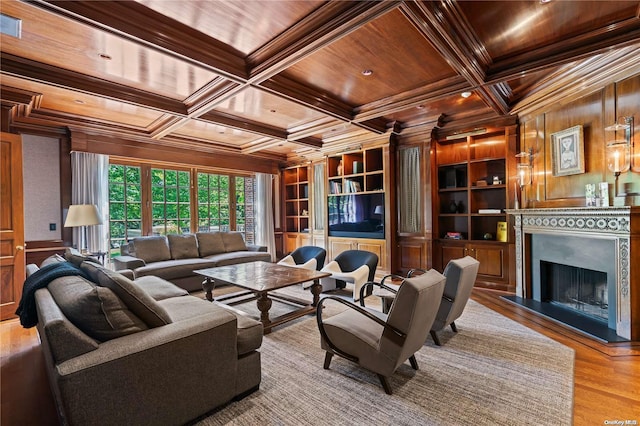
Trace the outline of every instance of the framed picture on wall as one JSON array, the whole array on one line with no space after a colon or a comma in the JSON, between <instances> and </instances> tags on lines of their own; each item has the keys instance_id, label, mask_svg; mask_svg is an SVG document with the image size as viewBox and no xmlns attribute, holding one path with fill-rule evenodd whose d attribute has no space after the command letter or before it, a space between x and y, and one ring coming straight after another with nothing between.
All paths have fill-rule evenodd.
<instances>
[{"instance_id":1,"label":"framed picture on wall","mask_svg":"<svg viewBox=\"0 0 640 426\"><path fill-rule=\"evenodd\" d=\"M583 127L579 125L551 134L553 176L563 176L577 174L585 173L584 153Z\"/></svg>"}]
</instances>

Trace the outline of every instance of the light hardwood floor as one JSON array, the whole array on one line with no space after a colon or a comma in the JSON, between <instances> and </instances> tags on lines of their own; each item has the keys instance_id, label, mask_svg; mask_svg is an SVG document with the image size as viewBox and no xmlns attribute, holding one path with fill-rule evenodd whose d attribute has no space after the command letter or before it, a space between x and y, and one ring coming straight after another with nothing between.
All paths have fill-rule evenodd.
<instances>
[{"instance_id":1,"label":"light hardwood floor","mask_svg":"<svg viewBox=\"0 0 640 426\"><path fill-rule=\"evenodd\" d=\"M607 345L601 344L504 300L499 297L503 293L475 288L472 298L482 304L510 318L575 350L574 407L574 425L579 426L604 425L615 420L623 421L628 420L637 422L627 424L640 424L640 344L627 344ZM44 368L44 361L35 328L24 330L16 320L0 322L0 353L1 415L0 422L3 426L26 425L58 425L54 404Z\"/></svg>"}]
</instances>

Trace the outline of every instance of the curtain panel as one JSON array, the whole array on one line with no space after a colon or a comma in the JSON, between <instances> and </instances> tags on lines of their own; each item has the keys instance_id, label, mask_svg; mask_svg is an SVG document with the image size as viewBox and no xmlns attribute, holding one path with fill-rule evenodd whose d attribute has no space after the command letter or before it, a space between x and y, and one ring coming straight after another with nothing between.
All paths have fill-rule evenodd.
<instances>
[{"instance_id":1,"label":"curtain panel","mask_svg":"<svg viewBox=\"0 0 640 426\"><path fill-rule=\"evenodd\" d=\"M420 187L420 162L421 148L418 146L399 150L399 202L399 218L398 231L402 233L416 233L420 232L422 224L420 207L422 198Z\"/></svg>"},{"instance_id":2,"label":"curtain panel","mask_svg":"<svg viewBox=\"0 0 640 426\"><path fill-rule=\"evenodd\" d=\"M256 195L255 199L256 213L256 244L266 246L270 254L272 263L276 261L275 233L274 226L274 218L273 214L274 206L273 176L269 174L256 173Z\"/></svg>"},{"instance_id":3,"label":"curtain panel","mask_svg":"<svg viewBox=\"0 0 640 426\"><path fill-rule=\"evenodd\" d=\"M89 252L108 252L109 228L109 204L108 181L109 159L108 155L80 152L71 152L72 178L72 204L92 204L96 205L103 224L85 227L87 234L86 239ZM73 242L76 247L81 247L82 229L76 226L73 230Z\"/></svg>"}]
</instances>

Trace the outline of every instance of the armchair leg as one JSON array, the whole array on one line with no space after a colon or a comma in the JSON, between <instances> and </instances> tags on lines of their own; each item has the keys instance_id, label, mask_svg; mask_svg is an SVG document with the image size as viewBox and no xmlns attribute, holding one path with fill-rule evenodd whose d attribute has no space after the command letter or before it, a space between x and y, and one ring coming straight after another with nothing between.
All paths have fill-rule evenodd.
<instances>
[{"instance_id":1,"label":"armchair leg","mask_svg":"<svg viewBox=\"0 0 640 426\"><path fill-rule=\"evenodd\" d=\"M329 369L330 364L333 356L333 354L327 351L325 355L324 368L325 369Z\"/></svg>"},{"instance_id":2,"label":"armchair leg","mask_svg":"<svg viewBox=\"0 0 640 426\"><path fill-rule=\"evenodd\" d=\"M454 321L450 325L451 328L453 332L457 333L458 331Z\"/></svg>"},{"instance_id":3,"label":"armchair leg","mask_svg":"<svg viewBox=\"0 0 640 426\"><path fill-rule=\"evenodd\" d=\"M392 395L392 391L390 386L386 377L379 374L378 373L378 377L386 394L391 395Z\"/></svg>"},{"instance_id":4,"label":"armchair leg","mask_svg":"<svg viewBox=\"0 0 640 426\"><path fill-rule=\"evenodd\" d=\"M434 342L437 346L441 346L441 344L437 335L435 331L433 330L431 330L430 333L431 337L433 338Z\"/></svg>"},{"instance_id":5,"label":"armchair leg","mask_svg":"<svg viewBox=\"0 0 640 426\"><path fill-rule=\"evenodd\" d=\"M412 355L409 359L411 365L414 370L419 370L419 369L415 355Z\"/></svg>"}]
</instances>

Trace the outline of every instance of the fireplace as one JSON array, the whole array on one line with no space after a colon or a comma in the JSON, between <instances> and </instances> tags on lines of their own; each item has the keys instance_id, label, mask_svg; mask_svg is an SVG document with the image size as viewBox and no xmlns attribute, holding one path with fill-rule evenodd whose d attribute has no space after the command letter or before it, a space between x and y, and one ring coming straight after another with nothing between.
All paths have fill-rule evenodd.
<instances>
[{"instance_id":1,"label":"fireplace","mask_svg":"<svg viewBox=\"0 0 640 426\"><path fill-rule=\"evenodd\" d=\"M592 319L597 320L608 326L609 313L607 273L583 268L565 265L552 262L541 261L540 265L541 277L541 301L553 304L577 315L583 315Z\"/></svg>"},{"instance_id":2,"label":"fireplace","mask_svg":"<svg viewBox=\"0 0 640 426\"><path fill-rule=\"evenodd\" d=\"M507 298L601 341L614 342L631 340L634 318L632 310L631 280L631 209L627 207L593 208L592 207L579 208L522 209L508 211L515 219L516 241L516 295Z\"/></svg>"}]
</instances>

